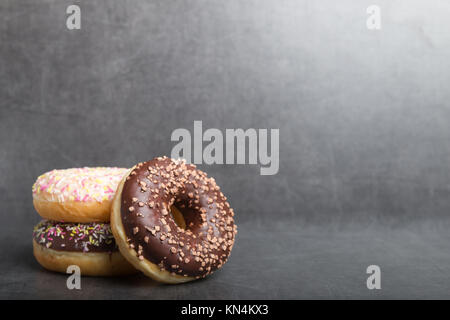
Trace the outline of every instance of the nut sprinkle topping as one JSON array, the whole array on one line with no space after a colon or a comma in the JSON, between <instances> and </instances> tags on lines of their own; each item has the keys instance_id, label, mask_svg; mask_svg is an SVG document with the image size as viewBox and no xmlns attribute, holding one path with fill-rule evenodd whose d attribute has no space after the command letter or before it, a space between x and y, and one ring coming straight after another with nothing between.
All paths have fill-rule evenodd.
<instances>
[{"instance_id":1,"label":"nut sprinkle topping","mask_svg":"<svg viewBox=\"0 0 450 320\"><path fill-rule=\"evenodd\" d=\"M178 275L199 278L205 277L223 266L226 262L233 247L237 228L234 222L234 213L214 179L202 171L197 169L195 165L189 164L182 160L174 160L167 157L159 157L150 161L137 164L127 177L123 188L121 202L121 217L130 248L141 248L135 255L141 260L145 259L157 265L161 269ZM173 207L177 208L182 214L186 228L182 228L174 219Z\"/></svg>"}]
</instances>

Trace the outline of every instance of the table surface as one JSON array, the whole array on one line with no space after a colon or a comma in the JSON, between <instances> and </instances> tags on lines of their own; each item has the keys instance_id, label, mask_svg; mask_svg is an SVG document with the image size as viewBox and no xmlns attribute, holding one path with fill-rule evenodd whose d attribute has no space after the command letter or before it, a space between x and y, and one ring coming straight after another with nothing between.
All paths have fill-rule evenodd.
<instances>
[{"instance_id":1,"label":"table surface","mask_svg":"<svg viewBox=\"0 0 450 320\"><path fill-rule=\"evenodd\" d=\"M68 290L66 286L67 275L45 271L33 258L30 238L20 241L13 236L3 234L0 264L0 298L5 299L212 299L355 299L404 298L408 299L425 298L450 298L450 256L448 246L450 238L444 227L416 224L397 228L377 226L346 228L304 227L294 221L278 221L269 227L248 223L240 225L237 241L230 260L224 268L206 279L181 285L164 285L156 283L142 275L110 278L82 277L80 290ZM373 263L381 267L381 290L368 290L366 284L367 277L366 268Z\"/></svg>"}]
</instances>

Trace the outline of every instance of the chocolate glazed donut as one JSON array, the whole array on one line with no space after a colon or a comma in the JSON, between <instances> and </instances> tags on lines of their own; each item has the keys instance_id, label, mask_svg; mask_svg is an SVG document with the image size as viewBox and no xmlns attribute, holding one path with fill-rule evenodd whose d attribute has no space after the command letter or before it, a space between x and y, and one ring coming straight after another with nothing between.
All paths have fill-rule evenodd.
<instances>
[{"instance_id":1,"label":"chocolate glazed donut","mask_svg":"<svg viewBox=\"0 0 450 320\"><path fill-rule=\"evenodd\" d=\"M117 247L109 224L103 223L68 223L44 220L34 227L33 234L33 252L36 259L43 267L49 270L64 273L66 273L67 268L72 265L77 265L80 269L82 275L97 276L112 276L132 274L138 272L120 253Z\"/></svg>"},{"instance_id":2,"label":"chocolate glazed donut","mask_svg":"<svg viewBox=\"0 0 450 320\"><path fill-rule=\"evenodd\" d=\"M136 267L152 278L167 283L179 283L205 277L223 266L231 252L237 230L233 220L234 213L213 178L208 178L206 174L181 160L175 160L165 157L160 157L134 166L119 186L113 204L111 223L113 232L122 254Z\"/></svg>"}]
</instances>

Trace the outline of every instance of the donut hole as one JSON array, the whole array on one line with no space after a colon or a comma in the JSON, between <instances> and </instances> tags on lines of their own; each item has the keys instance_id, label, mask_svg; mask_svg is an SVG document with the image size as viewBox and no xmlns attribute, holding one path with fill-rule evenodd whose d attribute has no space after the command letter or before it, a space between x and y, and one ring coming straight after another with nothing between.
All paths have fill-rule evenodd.
<instances>
[{"instance_id":1,"label":"donut hole","mask_svg":"<svg viewBox=\"0 0 450 320\"><path fill-rule=\"evenodd\" d=\"M172 215L173 219L179 228L186 229L186 222L182 213L179 208L178 208L174 205L173 204L170 208L170 211Z\"/></svg>"}]
</instances>

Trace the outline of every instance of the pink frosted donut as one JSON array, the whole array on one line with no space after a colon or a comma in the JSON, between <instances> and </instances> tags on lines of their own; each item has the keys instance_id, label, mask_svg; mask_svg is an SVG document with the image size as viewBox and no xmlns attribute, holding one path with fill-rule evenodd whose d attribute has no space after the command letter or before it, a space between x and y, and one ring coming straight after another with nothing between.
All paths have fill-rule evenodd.
<instances>
[{"instance_id":1,"label":"pink frosted donut","mask_svg":"<svg viewBox=\"0 0 450 320\"><path fill-rule=\"evenodd\" d=\"M110 216L111 203L118 185L124 175L127 173L128 169L122 168L105 167L89 168L85 167L60 170L53 170L38 177L32 188L33 198L33 203L36 210L44 219L69 222L109 222Z\"/></svg>"}]
</instances>

